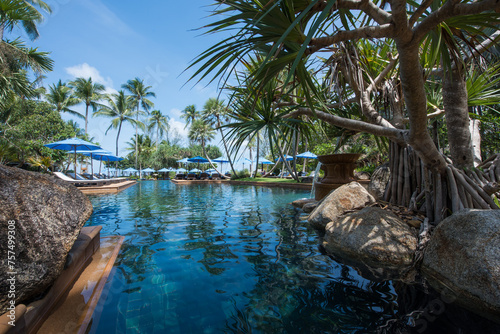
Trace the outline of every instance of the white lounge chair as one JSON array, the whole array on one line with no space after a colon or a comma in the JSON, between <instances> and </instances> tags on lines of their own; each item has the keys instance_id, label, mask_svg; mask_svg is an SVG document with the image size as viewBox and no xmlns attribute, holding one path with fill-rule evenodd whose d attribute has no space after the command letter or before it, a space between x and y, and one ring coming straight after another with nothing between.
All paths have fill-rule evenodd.
<instances>
[{"instance_id":1,"label":"white lounge chair","mask_svg":"<svg viewBox=\"0 0 500 334\"><path fill-rule=\"evenodd\" d=\"M105 180L76 180L60 172L54 172L53 174L60 179L66 182L74 185L78 187L79 186L83 186L102 185L107 184Z\"/></svg>"}]
</instances>

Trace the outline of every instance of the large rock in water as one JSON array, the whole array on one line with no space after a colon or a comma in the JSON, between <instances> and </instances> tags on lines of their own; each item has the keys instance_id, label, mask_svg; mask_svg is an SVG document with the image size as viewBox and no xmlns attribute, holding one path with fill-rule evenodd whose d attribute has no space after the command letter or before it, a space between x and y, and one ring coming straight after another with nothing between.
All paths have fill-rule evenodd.
<instances>
[{"instance_id":1,"label":"large rock in water","mask_svg":"<svg viewBox=\"0 0 500 334\"><path fill-rule=\"evenodd\" d=\"M92 213L92 205L86 196L73 186L41 174L30 172L17 168L10 168L0 164L0 252L2 256L0 260L0 314L4 313L11 298L7 296L11 286L7 280L11 276L15 278L15 304L28 302L46 291L64 268L67 256L81 229ZM9 231L14 231L14 237L9 244ZM9 264L7 254L14 255Z\"/></svg>"},{"instance_id":2,"label":"large rock in water","mask_svg":"<svg viewBox=\"0 0 500 334\"><path fill-rule=\"evenodd\" d=\"M307 221L314 227L320 230L325 230L326 225L332 221L335 221L336 219L347 211L364 207L368 204L375 202L375 200L359 182L351 182L340 187L330 192L312 212Z\"/></svg>"},{"instance_id":3,"label":"large rock in water","mask_svg":"<svg viewBox=\"0 0 500 334\"><path fill-rule=\"evenodd\" d=\"M340 255L358 261L384 267L405 267L412 264L417 245L417 233L396 215L390 211L385 210L375 207L366 207L360 211L347 214L329 223L326 227L323 246L327 252Z\"/></svg>"},{"instance_id":4,"label":"large rock in water","mask_svg":"<svg viewBox=\"0 0 500 334\"><path fill-rule=\"evenodd\" d=\"M458 212L442 221L435 230L426 248L422 265L422 271L430 283L436 290L450 293L456 298L456 303L500 323L500 210L489 210L467 209Z\"/></svg>"}]
</instances>

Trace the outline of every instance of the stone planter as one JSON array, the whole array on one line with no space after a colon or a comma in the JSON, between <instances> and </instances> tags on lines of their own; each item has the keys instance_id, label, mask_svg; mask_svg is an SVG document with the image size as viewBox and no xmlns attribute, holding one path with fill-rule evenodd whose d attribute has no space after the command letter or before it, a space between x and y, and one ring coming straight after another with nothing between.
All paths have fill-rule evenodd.
<instances>
[{"instance_id":1,"label":"stone planter","mask_svg":"<svg viewBox=\"0 0 500 334\"><path fill-rule=\"evenodd\" d=\"M331 155L321 155L317 157L322 164L321 169L325 172L325 176L321 181L314 184L315 190L315 199L319 201L327 195L330 191L339 187L344 184L349 183L356 180L354 176L354 170L356 166L356 162L362 154L333 154Z\"/></svg>"}]
</instances>

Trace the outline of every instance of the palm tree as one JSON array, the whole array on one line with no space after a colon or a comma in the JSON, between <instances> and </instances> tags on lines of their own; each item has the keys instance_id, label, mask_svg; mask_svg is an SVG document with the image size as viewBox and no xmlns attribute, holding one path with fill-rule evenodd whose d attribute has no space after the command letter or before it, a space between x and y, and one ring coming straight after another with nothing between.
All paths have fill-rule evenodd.
<instances>
[{"instance_id":1,"label":"palm tree","mask_svg":"<svg viewBox=\"0 0 500 334\"><path fill-rule=\"evenodd\" d=\"M6 108L14 102L16 98L32 98L37 96L37 92L36 85L33 84L28 77L28 69L38 74L51 71L53 68L53 60L48 57L48 52L39 51L35 48L29 48L22 42L18 39L11 41L0 41L0 108Z\"/></svg>"},{"instance_id":2,"label":"palm tree","mask_svg":"<svg viewBox=\"0 0 500 334\"><path fill-rule=\"evenodd\" d=\"M135 126L137 121L133 118L134 114L133 109L133 100L130 96L126 96L123 90L115 94L106 97L106 101L108 102L109 106L101 106L100 110L93 114L94 117L99 116L112 117L111 123L106 131L106 135L111 128L118 129L116 140L116 157L119 153L119 138L121 131L123 122L128 122Z\"/></svg>"},{"instance_id":3,"label":"palm tree","mask_svg":"<svg viewBox=\"0 0 500 334\"><path fill-rule=\"evenodd\" d=\"M128 79L127 83L122 85L122 87L130 92L134 101L134 105L137 109L135 114L136 118L136 124L135 143L138 144L138 137L139 115L143 115L147 114L150 109L154 106L154 103L149 100L148 97L156 97L156 94L149 90L153 87L144 85L144 81L136 77L135 79L129 80ZM137 168L138 157L137 154L138 150L136 146L135 167ZM141 112L140 107L144 108Z\"/></svg>"},{"instance_id":4,"label":"palm tree","mask_svg":"<svg viewBox=\"0 0 500 334\"><path fill-rule=\"evenodd\" d=\"M149 156L154 150L151 139L149 136L141 134L136 137L132 137L128 144L127 150L132 151L135 156L140 158L138 159L140 174L140 178L142 173L142 168L143 162L145 162Z\"/></svg>"},{"instance_id":5,"label":"palm tree","mask_svg":"<svg viewBox=\"0 0 500 334\"><path fill-rule=\"evenodd\" d=\"M79 113L68 108L79 103L79 99L75 98L72 91L65 83L62 83L60 79L57 84L49 85L49 92L45 96L48 102L54 105L58 112L66 112L85 120L85 117Z\"/></svg>"},{"instance_id":6,"label":"palm tree","mask_svg":"<svg viewBox=\"0 0 500 334\"><path fill-rule=\"evenodd\" d=\"M203 154L205 158L209 160L209 162L214 169L216 169L211 160L208 156L205 148L207 143L214 139L215 135L215 131L210 124L201 119L197 119L192 123L188 133L188 137L191 141L196 142L200 144L202 148Z\"/></svg>"},{"instance_id":7,"label":"palm tree","mask_svg":"<svg viewBox=\"0 0 500 334\"><path fill-rule=\"evenodd\" d=\"M161 111L157 110L153 110L151 113L151 117L148 120L149 125L148 126L148 130L152 131L152 129L156 128L156 148L158 148L158 143L159 145L160 139L164 133L167 133L167 143L168 141L168 133L170 126L168 122L169 122L169 117L167 116L162 115Z\"/></svg>"},{"instance_id":8,"label":"palm tree","mask_svg":"<svg viewBox=\"0 0 500 334\"><path fill-rule=\"evenodd\" d=\"M189 105L183 109L182 112L183 113L181 117L185 120L186 123L185 128L189 125L193 123L200 115L200 114L196 109L195 105Z\"/></svg>"},{"instance_id":9,"label":"palm tree","mask_svg":"<svg viewBox=\"0 0 500 334\"><path fill-rule=\"evenodd\" d=\"M13 0L9 1L0 1L0 40L3 40L4 32L5 30L12 31L14 27L21 25L23 29L30 38L32 40L36 39L39 35L36 24L41 22L43 19L43 15L34 7L36 6L51 14L51 8L44 1L38 0Z\"/></svg>"},{"instance_id":10,"label":"palm tree","mask_svg":"<svg viewBox=\"0 0 500 334\"><path fill-rule=\"evenodd\" d=\"M202 111L203 119L207 121L214 127L220 131L221 136L226 154L229 160L230 165L234 175L237 175L235 170L233 164L232 160L230 156L228 146L224 134L222 130L222 124L221 119L228 120L230 115L231 109L225 105L223 99L222 101L215 98L209 98L205 104ZM185 110L189 107L189 105Z\"/></svg>"},{"instance_id":11,"label":"palm tree","mask_svg":"<svg viewBox=\"0 0 500 334\"><path fill-rule=\"evenodd\" d=\"M77 100L84 103L86 107L85 120L85 134L87 134L88 126L88 117L89 107L92 107L95 112L99 106L100 106L98 102L102 100L104 96L103 94L105 90L104 85L97 83L93 83L91 76L87 79L80 77L70 83L70 87L72 87L74 91L74 95Z\"/></svg>"},{"instance_id":12,"label":"palm tree","mask_svg":"<svg viewBox=\"0 0 500 334\"><path fill-rule=\"evenodd\" d=\"M67 122L70 127L71 127L74 132L74 133L73 137L77 137L83 139L83 138L85 135L84 130L80 128L79 124L72 120L70 120Z\"/></svg>"}]
</instances>

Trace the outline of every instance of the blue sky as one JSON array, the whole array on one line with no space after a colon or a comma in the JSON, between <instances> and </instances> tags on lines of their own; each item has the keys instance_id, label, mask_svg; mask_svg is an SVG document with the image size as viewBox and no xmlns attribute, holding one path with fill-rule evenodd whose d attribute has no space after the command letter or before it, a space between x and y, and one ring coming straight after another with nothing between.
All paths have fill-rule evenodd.
<instances>
[{"instance_id":1,"label":"blue sky","mask_svg":"<svg viewBox=\"0 0 500 334\"><path fill-rule=\"evenodd\" d=\"M94 81L104 84L109 92L117 92L127 80L139 77L151 86L157 97L151 99L155 104L155 108L171 118L171 126L177 130L187 144L185 125L180 117L182 108L194 103L199 110L208 98L217 96L216 84L206 86L206 82L197 85L193 82L186 83L193 71L183 72L194 58L223 37L216 35L201 35L202 31L196 29L210 22L211 0L172 1L158 0L141 1L123 0L45 0L54 10L39 27L40 37L29 44L42 50L51 52L51 57L55 62L54 71L47 74L44 83L46 87L60 79L64 82L80 77L92 77ZM105 133L110 123L108 118L97 117L89 119L89 134L105 149L115 152L116 131L111 129L105 137ZM126 155L126 143L135 133L134 127L127 124L120 135L120 155ZM84 106L80 105L73 108L84 114ZM74 118L83 129L85 121ZM211 143L221 146L218 139ZM67 120L73 118L65 114L63 118Z\"/></svg>"}]
</instances>

